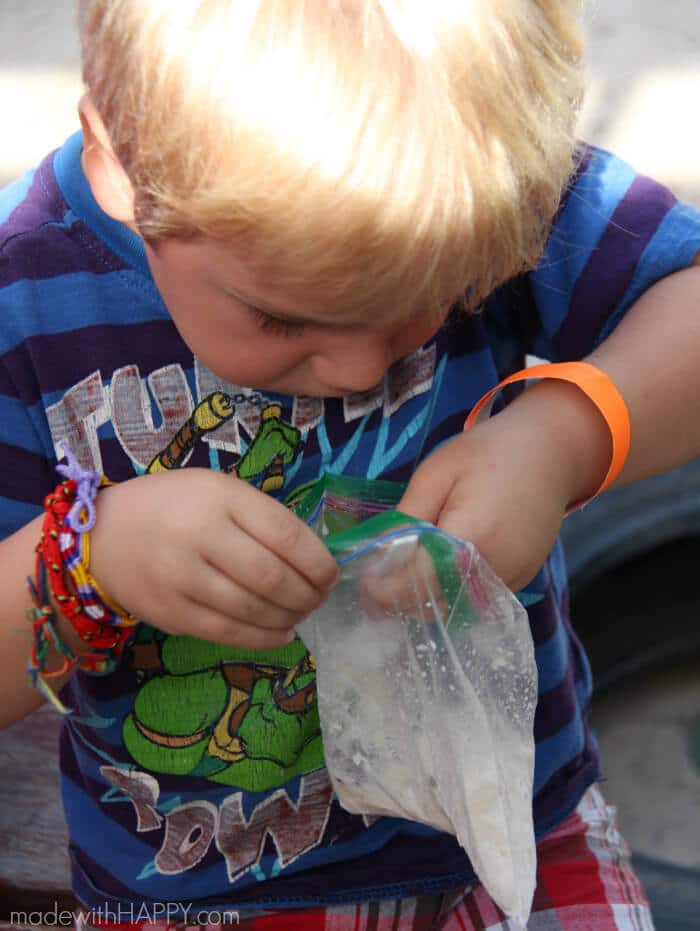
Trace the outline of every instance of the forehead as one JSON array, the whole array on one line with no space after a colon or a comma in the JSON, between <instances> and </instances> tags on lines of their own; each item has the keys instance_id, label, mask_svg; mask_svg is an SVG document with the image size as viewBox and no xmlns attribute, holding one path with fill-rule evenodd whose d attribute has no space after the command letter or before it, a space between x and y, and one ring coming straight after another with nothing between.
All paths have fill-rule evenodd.
<instances>
[{"instance_id":1,"label":"forehead","mask_svg":"<svg viewBox=\"0 0 700 931\"><path fill-rule=\"evenodd\" d=\"M381 328L401 323L415 315L419 308L396 303L372 302L351 311L340 309L330 301L319 301L312 279L302 286L303 296L294 296L275 286L276 273L273 267L265 268L251 253L239 244L223 242L217 239L200 237L189 239L167 239L151 245L160 273L173 280L179 279L192 287L202 287L245 304L281 319L338 327L364 326ZM351 286L353 270L348 268L348 282Z\"/></svg>"}]
</instances>

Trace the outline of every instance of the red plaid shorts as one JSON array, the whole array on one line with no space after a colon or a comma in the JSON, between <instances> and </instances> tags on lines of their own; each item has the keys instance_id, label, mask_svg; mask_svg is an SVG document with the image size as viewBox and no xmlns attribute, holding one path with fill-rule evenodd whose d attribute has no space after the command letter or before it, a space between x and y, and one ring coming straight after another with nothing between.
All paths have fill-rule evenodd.
<instances>
[{"instance_id":1,"label":"red plaid shorts","mask_svg":"<svg viewBox=\"0 0 700 931\"><path fill-rule=\"evenodd\" d=\"M528 931L655 931L649 907L639 881L631 867L629 851L617 828L614 809L607 805L599 789L595 786L588 789L574 813L557 829L539 843L537 884ZM249 917L229 910L225 922L213 912L208 923L205 915L189 916L192 923L174 924L151 922L125 923L91 922L90 914L78 919L75 927L81 931L179 931L200 928L204 931L377 931L516 931L479 884L446 893L322 908L278 911Z\"/></svg>"}]
</instances>

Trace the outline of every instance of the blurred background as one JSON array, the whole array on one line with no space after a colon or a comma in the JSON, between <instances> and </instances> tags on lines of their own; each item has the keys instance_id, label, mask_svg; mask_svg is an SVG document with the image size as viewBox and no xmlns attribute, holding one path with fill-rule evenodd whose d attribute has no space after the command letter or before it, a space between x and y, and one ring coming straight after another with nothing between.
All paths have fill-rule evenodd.
<instances>
[{"instance_id":1,"label":"blurred background","mask_svg":"<svg viewBox=\"0 0 700 931\"><path fill-rule=\"evenodd\" d=\"M700 627L700 600L696 583L700 544L700 464L696 463L667 479L640 484L640 490L614 492L567 523L567 541L575 578L574 620L589 648L600 689L594 717L604 751L605 793L619 808L623 831L636 853L638 866L653 900L659 931L700 929ZM595 0L586 6L588 93L580 124L580 136L618 154L700 207L700 121L696 117L700 95L700 7L697 0ZM73 0L0 0L0 119L5 127L0 152L0 185L20 175L79 126L74 110L81 91ZM18 729L0 748L0 784L22 779L24 730ZM33 862L19 880L35 886L61 882L67 864L59 857L39 884ZM0 885L18 848L8 846L6 862L0 853ZM0 793L0 836L11 796ZM56 768L49 762L46 777L56 783ZM15 835L21 843L24 829Z\"/></svg>"},{"instance_id":2,"label":"blurred background","mask_svg":"<svg viewBox=\"0 0 700 931\"><path fill-rule=\"evenodd\" d=\"M587 0L585 20L589 44L588 52L589 90L581 121L581 136L610 149L633 163L639 169L670 185L679 196L700 204L700 121L694 118L700 97L700 11L697 0L610 0ZM81 89L78 61L79 55L74 20L74 0L0 0L0 118L6 129L0 149L0 184L16 177L64 139L76 127L75 104Z\"/></svg>"}]
</instances>

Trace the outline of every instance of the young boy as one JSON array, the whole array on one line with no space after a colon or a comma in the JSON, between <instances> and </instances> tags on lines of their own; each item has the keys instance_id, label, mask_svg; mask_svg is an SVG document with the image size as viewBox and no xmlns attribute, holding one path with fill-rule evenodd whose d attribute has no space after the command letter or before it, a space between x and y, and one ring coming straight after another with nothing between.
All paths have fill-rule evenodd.
<instances>
[{"instance_id":1,"label":"young boy","mask_svg":"<svg viewBox=\"0 0 700 931\"><path fill-rule=\"evenodd\" d=\"M292 490L326 471L409 482L401 508L474 543L528 607L539 672L534 808L540 868L530 929L652 928L650 913L596 784L600 776L596 743L584 719L592 691L588 663L568 620L566 585L557 533L567 509L595 494L611 461L610 429L597 409L577 386L547 379L517 395L498 415L463 434L464 418L479 398L534 352L552 361L587 360L610 376L629 408L633 440L621 482L660 472L699 453L700 364L699 215L607 153L572 146L580 84L575 0L405 0L293 0L83 0L80 20L87 94L79 105L83 131L0 196L0 496L3 651L0 658L3 724L29 713L43 698L27 677L29 591L45 496L57 485L55 466L67 447L80 463L116 483L96 494L89 567L107 599L141 621L124 651L98 673L72 668L52 682L69 709L59 746L74 888L87 913L83 923L213 923L235 909L247 928L505 928L454 838L402 820L349 815L334 800L323 761L311 661L293 627L324 600L338 572L323 544L282 503ZM57 631L79 657L90 650L54 596ZM49 672L62 664L53 647L44 661Z\"/></svg>"}]
</instances>

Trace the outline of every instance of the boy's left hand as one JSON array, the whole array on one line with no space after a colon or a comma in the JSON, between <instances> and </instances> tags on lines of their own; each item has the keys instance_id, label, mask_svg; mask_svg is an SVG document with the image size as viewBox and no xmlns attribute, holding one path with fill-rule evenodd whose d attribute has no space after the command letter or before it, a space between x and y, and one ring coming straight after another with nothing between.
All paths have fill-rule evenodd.
<instances>
[{"instance_id":1,"label":"boy's left hand","mask_svg":"<svg viewBox=\"0 0 700 931\"><path fill-rule=\"evenodd\" d=\"M529 390L499 414L448 441L417 468L398 507L406 513L432 523L459 538L474 543L487 562L512 590L522 589L541 568L556 539L568 507L595 491L609 464L610 437L602 417L579 390L563 383L540 384Z\"/></svg>"}]
</instances>

